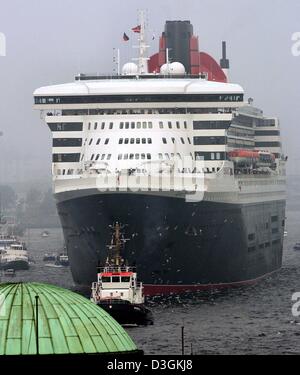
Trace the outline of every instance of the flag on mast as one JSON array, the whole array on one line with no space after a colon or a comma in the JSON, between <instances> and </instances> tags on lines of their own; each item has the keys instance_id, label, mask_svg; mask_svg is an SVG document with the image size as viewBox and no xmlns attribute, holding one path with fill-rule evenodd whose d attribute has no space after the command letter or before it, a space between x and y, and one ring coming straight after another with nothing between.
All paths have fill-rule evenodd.
<instances>
[{"instance_id":1,"label":"flag on mast","mask_svg":"<svg viewBox=\"0 0 300 375\"><path fill-rule=\"evenodd\" d=\"M123 36L123 40L126 41L130 40L129 39L129 38L125 32L124 32Z\"/></svg>"},{"instance_id":2,"label":"flag on mast","mask_svg":"<svg viewBox=\"0 0 300 375\"><path fill-rule=\"evenodd\" d=\"M132 31L136 33L140 33L141 31L141 25L139 25L137 26L132 28Z\"/></svg>"}]
</instances>

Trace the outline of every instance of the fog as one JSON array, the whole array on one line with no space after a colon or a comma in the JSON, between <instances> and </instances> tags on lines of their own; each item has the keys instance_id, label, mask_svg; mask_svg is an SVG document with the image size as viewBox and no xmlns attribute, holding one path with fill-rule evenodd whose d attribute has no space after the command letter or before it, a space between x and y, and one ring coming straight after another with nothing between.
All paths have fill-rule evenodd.
<instances>
[{"instance_id":1,"label":"fog","mask_svg":"<svg viewBox=\"0 0 300 375\"><path fill-rule=\"evenodd\" d=\"M226 39L231 66L231 81L241 84L246 92L246 97L254 97L254 104L262 108L267 115L278 116L281 121L284 149L289 156L288 174L300 174L299 129L300 107L299 103L300 71L300 58L292 55L292 34L300 30L299 16L300 12L300 0L207 0L195 1L163 0L159 1L131 0L112 0L108 1L94 0L53 0L49 1L31 0L0 0L0 32L6 36L6 57L0 56L0 131L4 132L0 140L0 182L50 181L51 165L51 138L50 131L40 118L40 114L33 109L33 91L41 86L72 81L78 72L111 72L113 48L121 48L121 63L128 61L137 53L131 48L137 37L129 30L137 24L137 9L146 9L149 35L156 34L156 39L151 42L150 54L158 51L158 38L162 31L166 20L190 20L194 27L194 34L199 35L200 50L210 53L219 61L221 50L221 41ZM130 41L124 44L122 37L125 31L130 37Z\"/></svg>"}]
</instances>

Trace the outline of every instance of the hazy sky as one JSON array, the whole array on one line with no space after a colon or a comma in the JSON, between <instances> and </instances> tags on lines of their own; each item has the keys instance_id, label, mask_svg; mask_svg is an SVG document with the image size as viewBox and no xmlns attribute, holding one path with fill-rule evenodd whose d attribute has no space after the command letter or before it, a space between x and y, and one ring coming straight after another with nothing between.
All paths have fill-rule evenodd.
<instances>
[{"instance_id":1,"label":"hazy sky","mask_svg":"<svg viewBox=\"0 0 300 375\"><path fill-rule=\"evenodd\" d=\"M41 86L72 81L77 72L112 72L112 47L121 47L121 59L123 63L133 58L132 37L128 44L122 41L123 31L134 37L130 29L137 24L137 9L147 9L149 33L161 34L166 20L190 20L194 27L194 34L199 35L200 49L213 55L216 59L220 59L222 39L228 41L228 53L231 64L231 80L242 85L246 92L246 97L253 97L255 105L263 108L266 114L280 117L284 147L290 158L289 173L300 172L300 123L300 58L292 55L292 34L300 31L300 0L294 0L151 0L112 0L108 1L96 0L25 0L0 0L0 31L6 35L6 57L0 57L0 130L5 133L0 139L0 183L7 180L37 179L49 176L51 165L51 136L47 126L40 120L39 112L33 110L33 90ZM150 54L158 51L158 37L151 45Z\"/></svg>"}]
</instances>

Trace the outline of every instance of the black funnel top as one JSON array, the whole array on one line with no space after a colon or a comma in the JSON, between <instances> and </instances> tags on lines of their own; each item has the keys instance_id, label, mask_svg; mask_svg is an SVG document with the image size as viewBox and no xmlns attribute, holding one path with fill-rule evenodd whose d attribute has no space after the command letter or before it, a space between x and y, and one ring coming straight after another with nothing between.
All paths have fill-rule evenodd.
<instances>
[{"instance_id":1,"label":"black funnel top","mask_svg":"<svg viewBox=\"0 0 300 375\"><path fill-rule=\"evenodd\" d=\"M166 39L166 46L169 50L169 56L170 62L179 62L183 64L187 72L190 72L190 38L193 34L193 27L189 21L166 21L164 35Z\"/></svg>"}]
</instances>

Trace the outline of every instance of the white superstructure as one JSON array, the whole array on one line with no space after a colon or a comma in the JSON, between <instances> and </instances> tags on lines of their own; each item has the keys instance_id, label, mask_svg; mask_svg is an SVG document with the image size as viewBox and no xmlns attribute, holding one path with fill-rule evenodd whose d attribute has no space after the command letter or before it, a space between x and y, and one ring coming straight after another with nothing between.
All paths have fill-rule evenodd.
<instances>
[{"instance_id":1,"label":"white superstructure","mask_svg":"<svg viewBox=\"0 0 300 375\"><path fill-rule=\"evenodd\" d=\"M253 195L253 186L256 193L265 191L270 193L269 184L277 193L286 189L278 181L278 175L284 174L279 138L279 127L277 119L267 120L251 106L243 102L243 90L239 85L213 82L198 78L153 78L149 76L137 76L129 78L89 80L78 80L74 83L44 87L35 91L35 108L46 111L45 119L53 134L53 174L56 193L64 199L68 197L59 193L73 192L71 196L94 193L98 188L123 189L128 183L128 170L142 176L148 176L150 164L152 174L163 173L173 173L174 177L171 183L171 190L178 190L177 186L182 178L182 173L190 174L187 191L192 192L201 186L207 199L214 199L227 202L237 200L241 193L247 193L248 198ZM277 153L277 171L272 171L273 179L268 176L246 175L235 177L233 164L228 158L228 151L239 148L252 149L257 148ZM154 192L161 187L153 175ZM98 174L106 176L105 184L101 185ZM192 161L186 169L183 161L188 158ZM251 117L259 119L256 124L248 122ZM269 199L272 195L267 194L261 199ZM144 188L148 184L148 180L140 185ZM223 190L226 194L220 195Z\"/></svg>"}]
</instances>

